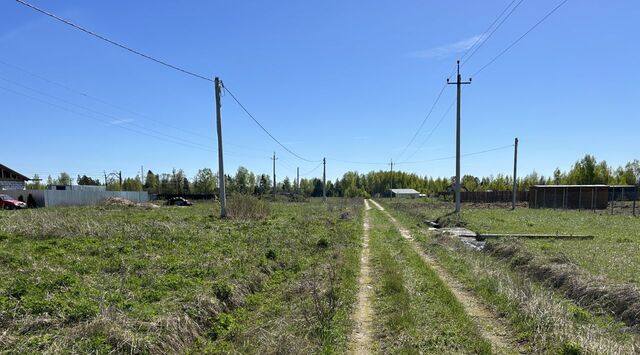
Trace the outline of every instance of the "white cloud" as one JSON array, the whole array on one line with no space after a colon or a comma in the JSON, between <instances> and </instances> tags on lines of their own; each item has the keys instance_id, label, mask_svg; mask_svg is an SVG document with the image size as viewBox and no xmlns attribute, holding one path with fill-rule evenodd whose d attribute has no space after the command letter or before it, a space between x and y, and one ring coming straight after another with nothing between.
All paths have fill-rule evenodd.
<instances>
[{"instance_id":1,"label":"white cloud","mask_svg":"<svg viewBox=\"0 0 640 355\"><path fill-rule=\"evenodd\" d=\"M413 56L418 58L431 59L433 58L437 59L441 59L449 56L450 55L459 53L464 51L472 47L477 41L481 39L482 35L476 35L471 37L452 43L446 45L435 47L429 49L418 51L413 53Z\"/></svg>"},{"instance_id":2,"label":"white cloud","mask_svg":"<svg viewBox=\"0 0 640 355\"><path fill-rule=\"evenodd\" d=\"M118 119L110 122L111 125L122 125L133 122L135 120L131 119Z\"/></svg>"}]
</instances>

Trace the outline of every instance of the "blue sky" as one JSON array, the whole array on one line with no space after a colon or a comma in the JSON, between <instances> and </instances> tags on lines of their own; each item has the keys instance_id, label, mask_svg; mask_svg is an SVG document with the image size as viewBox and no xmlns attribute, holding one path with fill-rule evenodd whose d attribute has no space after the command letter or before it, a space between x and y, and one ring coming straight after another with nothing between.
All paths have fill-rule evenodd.
<instances>
[{"instance_id":1,"label":"blue sky","mask_svg":"<svg viewBox=\"0 0 640 355\"><path fill-rule=\"evenodd\" d=\"M426 115L458 58L511 1L412 1L374 2L366 1L278 2L256 1L54 1L32 0L34 4L143 52L209 77L217 76L278 139L301 156L314 160L328 157L327 176L333 179L350 170L388 169L388 160L422 162L398 165L397 169L433 176L452 176L455 168L453 159L433 160L455 155L455 109L442 116L455 98L455 86L449 86L412 145L400 155ZM159 173L182 167L190 177L203 166L217 170L213 85L145 60L53 20L10 0L0 3L0 109L5 145L0 162L25 174L56 175L61 171L100 177L103 171L121 170L132 177L143 167ZM558 166L565 169L587 152L616 166L639 157L637 133L640 126L637 113L640 50L637 45L640 4L636 1L571 0L464 88L462 104L462 153L470 153L511 144L516 136L520 139L519 167L522 175L535 170L548 176ZM276 151L279 178L313 170L318 164L300 161L272 142L227 95L222 98L226 172L234 172L240 164L258 173L271 173L271 153ZM475 72L557 5L560 0L525 1L462 68L464 78ZM462 158L462 174L487 175L512 174L512 152L510 148ZM321 168L308 175L321 176ZM337 160L382 164L345 163Z\"/></svg>"}]
</instances>

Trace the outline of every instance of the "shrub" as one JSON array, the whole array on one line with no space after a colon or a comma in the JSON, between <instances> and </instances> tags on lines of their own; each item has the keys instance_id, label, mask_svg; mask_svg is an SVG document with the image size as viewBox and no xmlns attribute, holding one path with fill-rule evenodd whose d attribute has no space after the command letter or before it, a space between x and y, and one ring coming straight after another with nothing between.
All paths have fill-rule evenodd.
<instances>
[{"instance_id":1,"label":"shrub","mask_svg":"<svg viewBox=\"0 0 640 355\"><path fill-rule=\"evenodd\" d=\"M263 219L269 215L269 207L267 203L255 197L248 195L235 195L230 198L227 207L227 217L234 219Z\"/></svg>"}]
</instances>

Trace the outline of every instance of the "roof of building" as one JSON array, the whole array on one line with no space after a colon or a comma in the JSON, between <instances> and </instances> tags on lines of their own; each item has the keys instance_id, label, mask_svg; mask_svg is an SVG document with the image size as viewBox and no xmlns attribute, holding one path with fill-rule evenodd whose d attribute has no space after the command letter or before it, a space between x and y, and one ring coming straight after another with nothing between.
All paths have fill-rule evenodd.
<instances>
[{"instance_id":1,"label":"roof of building","mask_svg":"<svg viewBox=\"0 0 640 355\"><path fill-rule=\"evenodd\" d=\"M419 194L419 192L413 189L391 189L392 192L396 194Z\"/></svg>"},{"instance_id":2,"label":"roof of building","mask_svg":"<svg viewBox=\"0 0 640 355\"><path fill-rule=\"evenodd\" d=\"M21 174L1 164L0 165L0 179L5 180L9 179L10 180L18 180L27 181L31 179L26 176Z\"/></svg>"}]
</instances>

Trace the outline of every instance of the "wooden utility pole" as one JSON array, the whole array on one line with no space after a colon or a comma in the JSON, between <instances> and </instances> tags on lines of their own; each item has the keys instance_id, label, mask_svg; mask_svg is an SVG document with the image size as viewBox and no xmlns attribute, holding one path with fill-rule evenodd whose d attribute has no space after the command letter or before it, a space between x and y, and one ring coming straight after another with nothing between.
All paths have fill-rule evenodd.
<instances>
[{"instance_id":1,"label":"wooden utility pole","mask_svg":"<svg viewBox=\"0 0 640 355\"><path fill-rule=\"evenodd\" d=\"M277 159L274 151L272 161L273 159L273 196L274 202L276 199L276 189L277 185L276 180L276 161Z\"/></svg>"},{"instance_id":2,"label":"wooden utility pole","mask_svg":"<svg viewBox=\"0 0 640 355\"><path fill-rule=\"evenodd\" d=\"M296 192L299 192L299 186L300 182L299 177L299 167L297 167L296 182Z\"/></svg>"},{"instance_id":3,"label":"wooden utility pole","mask_svg":"<svg viewBox=\"0 0 640 355\"><path fill-rule=\"evenodd\" d=\"M513 183L513 187L512 206L512 210L515 210L516 206L517 184L517 166L518 144L518 139L516 136L514 146L514 164Z\"/></svg>"},{"instance_id":4,"label":"wooden utility pole","mask_svg":"<svg viewBox=\"0 0 640 355\"><path fill-rule=\"evenodd\" d=\"M221 86L222 84L218 77L215 77L214 83L215 87L216 113L217 132L218 144L218 157L219 173L218 171L219 179L219 189L220 211L220 217L222 218L226 217L226 205L225 182L224 172L223 153L222 135L221 118Z\"/></svg>"},{"instance_id":5,"label":"wooden utility pole","mask_svg":"<svg viewBox=\"0 0 640 355\"><path fill-rule=\"evenodd\" d=\"M390 165L391 183L390 193L390 197L393 198L393 191L392 191L394 187L393 180L394 177L393 172L393 161L391 158Z\"/></svg>"},{"instance_id":6,"label":"wooden utility pole","mask_svg":"<svg viewBox=\"0 0 640 355\"><path fill-rule=\"evenodd\" d=\"M470 78L468 82L462 82L460 72L460 62L458 59L457 64L457 75L456 82L450 83L448 78L447 80L447 84L455 84L457 87L457 104L456 127L456 164L455 193L455 212L459 213L461 208L460 199L460 160L461 154L460 147L461 113L461 84L468 84L472 83Z\"/></svg>"},{"instance_id":7,"label":"wooden utility pole","mask_svg":"<svg viewBox=\"0 0 640 355\"><path fill-rule=\"evenodd\" d=\"M122 190L122 183L123 185L122 174L120 170L118 173L119 183L119 187L121 192Z\"/></svg>"},{"instance_id":8,"label":"wooden utility pole","mask_svg":"<svg viewBox=\"0 0 640 355\"><path fill-rule=\"evenodd\" d=\"M323 158L323 202L326 202L326 158Z\"/></svg>"}]
</instances>

